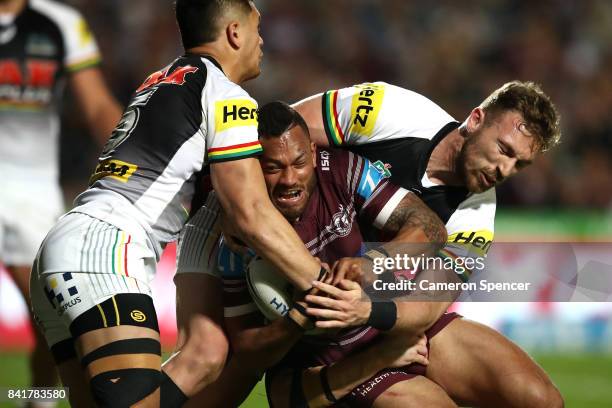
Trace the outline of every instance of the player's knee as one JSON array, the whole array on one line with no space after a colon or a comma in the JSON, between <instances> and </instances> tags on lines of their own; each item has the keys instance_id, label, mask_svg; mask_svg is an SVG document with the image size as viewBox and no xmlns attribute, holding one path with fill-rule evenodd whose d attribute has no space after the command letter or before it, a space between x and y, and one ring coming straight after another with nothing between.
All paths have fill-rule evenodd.
<instances>
[{"instance_id":1,"label":"player's knee","mask_svg":"<svg viewBox=\"0 0 612 408\"><path fill-rule=\"evenodd\" d=\"M227 339L221 328L206 317L200 316L194 316L189 323L189 334L187 339L181 350L181 356L185 361L186 366L190 373L198 377L204 382L208 383L213 381L219 376L225 365L229 347Z\"/></svg>"}]
</instances>

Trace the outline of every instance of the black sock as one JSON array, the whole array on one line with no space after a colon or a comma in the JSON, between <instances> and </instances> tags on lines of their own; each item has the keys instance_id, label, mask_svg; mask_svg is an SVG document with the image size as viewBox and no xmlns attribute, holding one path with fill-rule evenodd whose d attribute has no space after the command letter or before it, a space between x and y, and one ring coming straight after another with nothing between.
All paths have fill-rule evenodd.
<instances>
[{"instance_id":1,"label":"black sock","mask_svg":"<svg viewBox=\"0 0 612 408\"><path fill-rule=\"evenodd\" d=\"M162 371L162 379L160 387L160 408L175 408L180 407L189 399L166 373Z\"/></svg>"}]
</instances>

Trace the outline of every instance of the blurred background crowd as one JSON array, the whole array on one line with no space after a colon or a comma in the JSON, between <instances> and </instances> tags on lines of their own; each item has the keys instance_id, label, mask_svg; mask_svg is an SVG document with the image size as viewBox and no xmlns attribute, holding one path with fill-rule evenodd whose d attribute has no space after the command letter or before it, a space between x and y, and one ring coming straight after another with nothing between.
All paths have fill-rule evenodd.
<instances>
[{"instance_id":1,"label":"blurred background crowd","mask_svg":"<svg viewBox=\"0 0 612 408\"><path fill-rule=\"evenodd\" d=\"M383 80L425 94L461 121L489 92L511 79L532 80L539 83L555 102L562 115L563 135L562 145L500 188L498 194L503 206L595 209L609 211L612 205L612 0L549 0L529 1L507 0L436 0L433 8L431 0L256 0L263 16L261 26L265 52L262 75L246 87L261 104L279 98L291 102L321 91L367 81ZM83 12L97 38L104 56L103 70L115 95L125 104L134 89L153 71L163 67L182 51L170 0L67 0ZM68 198L84 187L97 151L84 137L74 107L67 103L64 117L63 178Z\"/></svg>"}]
</instances>

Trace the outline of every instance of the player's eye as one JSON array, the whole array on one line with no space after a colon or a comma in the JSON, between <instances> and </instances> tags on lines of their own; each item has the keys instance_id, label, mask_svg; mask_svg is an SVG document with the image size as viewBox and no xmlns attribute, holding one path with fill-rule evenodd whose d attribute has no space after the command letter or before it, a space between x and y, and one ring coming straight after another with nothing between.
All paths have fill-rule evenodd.
<instances>
[{"instance_id":1,"label":"player's eye","mask_svg":"<svg viewBox=\"0 0 612 408\"><path fill-rule=\"evenodd\" d=\"M271 174L279 172L281 170L277 167L269 166L267 166L263 168L263 171L266 173Z\"/></svg>"}]
</instances>

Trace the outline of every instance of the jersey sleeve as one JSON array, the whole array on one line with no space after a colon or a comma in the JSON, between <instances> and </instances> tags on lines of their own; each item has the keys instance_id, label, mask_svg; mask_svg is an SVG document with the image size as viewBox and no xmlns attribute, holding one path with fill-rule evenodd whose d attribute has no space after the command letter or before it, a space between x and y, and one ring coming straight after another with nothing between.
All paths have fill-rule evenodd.
<instances>
[{"instance_id":1,"label":"jersey sleeve","mask_svg":"<svg viewBox=\"0 0 612 408\"><path fill-rule=\"evenodd\" d=\"M349 173L347 178L350 182L348 184L355 206L356 211L362 221L370 223L376 228L380 229L383 227L395 208L408 192L408 191L389 182L388 180L389 174L388 170L381 161L373 163L369 160L361 156L349 153Z\"/></svg>"},{"instance_id":2,"label":"jersey sleeve","mask_svg":"<svg viewBox=\"0 0 612 408\"><path fill-rule=\"evenodd\" d=\"M472 258L485 257L492 244L494 236L494 220L496 208L496 196L495 189L491 189L482 193L472 195L462 202L454 213L450 217L446 225L448 236L448 240L444 250L454 257L468 257Z\"/></svg>"},{"instance_id":3,"label":"jersey sleeve","mask_svg":"<svg viewBox=\"0 0 612 408\"><path fill-rule=\"evenodd\" d=\"M253 301L248 290L246 278L246 270L247 260L240 255L233 252L223 243L219 247L217 262L219 272L222 279L223 289L224 317L229 318L234 317L238 317L258 312L257 307Z\"/></svg>"},{"instance_id":4,"label":"jersey sleeve","mask_svg":"<svg viewBox=\"0 0 612 408\"><path fill-rule=\"evenodd\" d=\"M208 127L206 132L207 160L209 164L251 157L261 154L262 148L258 139L257 126L257 102L238 86L228 81L217 85L212 97L203 102L208 120Z\"/></svg>"},{"instance_id":5,"label":"jersey sleeve","mask_svg":"<svg viewBox=\"0 0 612 408\"><path fill-rule=\"evenodd\" d=\"M496 208L496 200L495 189L491 189L482 193L472 195L462 202L454 213L450 217L446 225L449 245L483 255L487 253L492 243L494 235L494 220Z\"/></svg>"},{"instance_id":6,"label":"jersey sleeve","mask_svg":"<svg viewBox=\"0 0 612 408\"><path fill-rule=\"evenodd\" d=\"M55 21L61 32L63 39L65 51L64 56L64 66L68 72L75 72L98 64L101 59L97 44L93 35L86 21L80 13L75 9L71 7L60 3L52 2L45 2L38 0L33 0L32 6L45 11L50 18Z\"/></svg>"},{"instance_id":7,"label":"jersey sleeve","mask_svg":"<svg viewBox=\"0 0 612 408\"><path fill-rule=\"evenodd\" d=\"M392 85L382 82L360 84L337 90L331 90L324 93L322 97L322 114L325 130L331 146L358 145L405 137L428 138L435 134L447 124L455 121L452 117L437 105L423 95Z\"/></svg>"}]
</instances>

